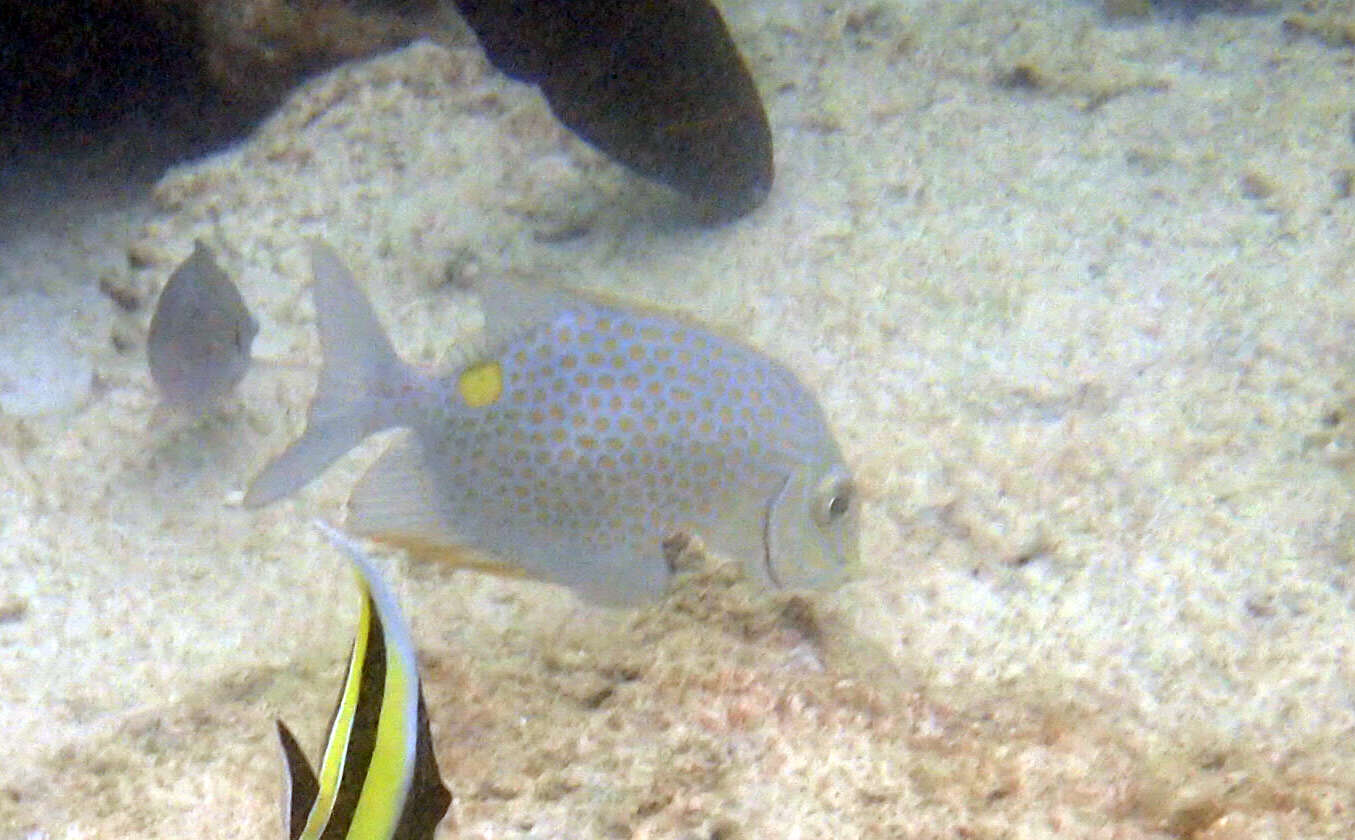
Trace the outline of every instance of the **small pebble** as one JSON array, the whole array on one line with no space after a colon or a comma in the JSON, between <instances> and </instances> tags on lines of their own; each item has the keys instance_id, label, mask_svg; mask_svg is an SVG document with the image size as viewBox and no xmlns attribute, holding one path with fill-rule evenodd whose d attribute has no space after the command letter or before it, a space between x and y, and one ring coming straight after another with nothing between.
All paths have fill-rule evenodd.
<instances>
[{"instance_id":1,"label":"small pebble","mask_svg":"<svg viewBox=\"0 0 1355 840\"><path fill-rule=\"evenodd\" d=\"M27 602L23 599L18 597L0 598L0 624L8 624L20 622L26 618L29 608Z\"/></svg>"}]
</instances>

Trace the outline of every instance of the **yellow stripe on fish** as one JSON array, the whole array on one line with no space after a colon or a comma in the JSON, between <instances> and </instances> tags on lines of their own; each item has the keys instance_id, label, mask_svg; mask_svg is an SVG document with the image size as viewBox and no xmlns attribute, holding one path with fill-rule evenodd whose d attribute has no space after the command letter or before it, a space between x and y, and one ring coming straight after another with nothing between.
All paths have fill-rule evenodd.
<instances>
[{"instance_id":1,"label":"yellow stripe on fish","mask_svg":"<svg viewBox=\"0 0 1355 840\"><path fill-rule=\"evenodd\" d=\"M398 359L365 297L333 251L318 241L312 246L315 303L325 360L304 434L258 475L244 499L247 506L267 504L300 488L369 434L396 425L414 433L388 451L355 488L349 503L349 528L397 544L444 547L449 559L488 556L494 565L565 585L596 602L633 603L661 594L670 574L662 554L662 540L676 531L699 535L712 551L741 561L752 575L784 588L829 587L847 578L856 565L858 516L851 477L816 399L788 369L753 349L686 320L580 294L503 279L479 288L486 324L481 351L444 377L422 375Z\"/></svg>"},{"instance_id":2,"label":"yellow stripe on fish","mask_svg":"<svg viewBox=\"0 0 1355 840\"><path fill-rule=\"evenodd\" d=\"M351 558L364 598L344 686L327 737L318 777L312 772L293 735L280 720L276 724L288 773L285 818L288 840L429 840L452 799L442 782L434 757L411 634L393 597L366 556L351 540L321 523L328 538Z\"/></svg>"},{"instance_id":3,"label":"yellow stripe on fish","mask_svg":"<svg viewBox=\"0 0 1355 840\"><path fill-rule=\"evenodd\" d=\"M325 748L321 757L317 796L307 815L307 820L299 836L306 838L319 838L331 818L337 797L354 726L364 674L369 674L375 668L367 665L373 626L373 615L371 598L364 596L343 689L327 736ZM378 627L377 650L373 652L378 663L384 657L384 644ZM372 708L370 698L364 708Z\"/></svg>"}]
</instances>

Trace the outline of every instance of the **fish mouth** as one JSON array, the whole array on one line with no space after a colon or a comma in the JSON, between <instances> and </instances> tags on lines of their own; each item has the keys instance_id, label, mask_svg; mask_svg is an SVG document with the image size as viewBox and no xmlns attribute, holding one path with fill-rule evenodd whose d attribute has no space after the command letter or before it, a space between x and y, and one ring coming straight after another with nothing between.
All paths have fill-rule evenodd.
<instances>
[{"instance_id":1,"label":"fish mouth","mask_svg":"<svg viewBox=\"0 0 1355 840\"><path fill-rule=\"evenodd\" d=\"M787 475L782 480L780 487L769 499L764 509L762 519L762 538L764 571L771 583L779 589L785 588L774 568L772 544L772 526L773 512L787 491L791 477Z\"/></svg>"}]
</instances>

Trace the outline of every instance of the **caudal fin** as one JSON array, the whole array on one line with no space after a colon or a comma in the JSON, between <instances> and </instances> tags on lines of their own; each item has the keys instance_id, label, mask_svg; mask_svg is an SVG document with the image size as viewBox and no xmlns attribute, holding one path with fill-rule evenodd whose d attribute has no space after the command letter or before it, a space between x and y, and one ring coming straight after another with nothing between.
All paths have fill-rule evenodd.
<instances>
[{"instance_id":1,"label":"caudal fin","mask_svg":"<svg viewBox=\"0 0 1355 840\"><path fill-rule=\"evenodd\" d=\"M314 279L312 291L323 354L323 364L303 434L264 468L251 484L243 500L244 507L261 507L291 494L318 476L324 469L371 434L391 424L383 409L382 393L390 393L390 386L407 375L367 298L333 249L319 239L310 241Z\"/></svg>"}]
</instances>

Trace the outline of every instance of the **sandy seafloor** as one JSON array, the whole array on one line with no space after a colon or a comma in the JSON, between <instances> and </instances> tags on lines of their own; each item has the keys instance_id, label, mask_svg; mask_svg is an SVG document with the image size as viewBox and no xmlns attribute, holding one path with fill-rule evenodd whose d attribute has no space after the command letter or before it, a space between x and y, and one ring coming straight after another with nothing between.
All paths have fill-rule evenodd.
<instances>
[{"instance_id":1,"label":"sandy seafloor","mask_svg":"<svg viewBox=\"0 0 1355 840\"><path fill-rule=\"evenodd\" d=\"M647 610L596 610L549 586L386 560L421 647L437 752L455 800L441 838L1347 838L1355 836L1355 345L1355 203L1340 187L1355 169L1352 51L1285 34L1280 13L1107 23L1093 4L977 0L829 5L785 1L723 4L764 96L776 135L777 181L769 202L745 221L710 231L679 222L665 194L628 176L557 127L537 94L490 71L477 48L420 45L313 80L240 147L168 173L145 204L30 225L1 252L7 412L0 422L0 838L278 837L280 772L271 719L284 715L313 755L338 685L356 611L350 575L308 523L341 515L346 492L392 436L376 436L296 497L254 514L237 506L248 477L300 430L318 356L303 242L321 234L350 261L406 357L433 364L479 325L474 275L509 270L664 304L746 338L791 365L818 394L864 489L862 580L803 605L707 574ZM262 323L256 354L299 366L259 363L224 407L200 423L147 429L154 403L143 352L149 306L127 314L95 290L97 281L152 296L198 236L213 244ZM38 417L12 414L39 397L65 408ZM1023 66L1041 85L1004 85ZM21 373L46 369L43 389Z\"/></svg>"}]
</instances>

